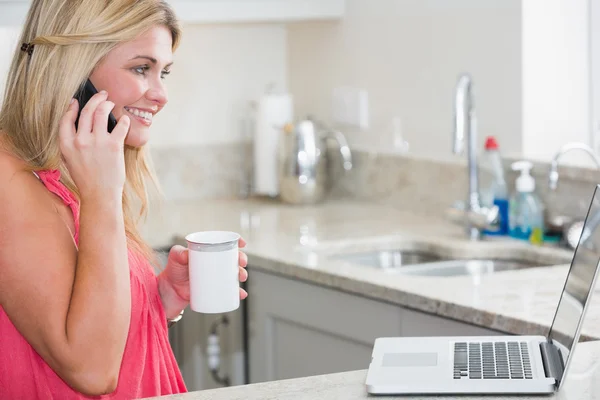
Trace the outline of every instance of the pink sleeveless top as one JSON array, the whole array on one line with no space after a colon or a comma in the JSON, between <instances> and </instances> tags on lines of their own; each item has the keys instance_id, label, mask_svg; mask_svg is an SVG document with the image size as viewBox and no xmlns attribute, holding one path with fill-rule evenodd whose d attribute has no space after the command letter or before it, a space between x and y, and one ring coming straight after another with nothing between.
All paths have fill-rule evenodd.
<instances>
[{"instance_id":1,"label":"pink sleeveless top","mask_svg":"<svg viewBox=\"0 0 600 400\"><path fill-rule=\"evenodd\" d=\"M129 250L129 262L131 285L131 321L122 362L117 389L109 395L93 397L88 397L76 392L61 379L36 352L12 324L4 310L0 306L0 399L58 399L62 400L98 398L123 399L131 399L186 392L186 388L168 340L166 316L159 295L156 277L148 261ZM79 205L72 193L59 181L61 174L57 171L39 171L38 176L47 188L63 200L71 209L74 216L75 228L74 239L78 244L79 232Z\"/></svg>"}]
</instances>

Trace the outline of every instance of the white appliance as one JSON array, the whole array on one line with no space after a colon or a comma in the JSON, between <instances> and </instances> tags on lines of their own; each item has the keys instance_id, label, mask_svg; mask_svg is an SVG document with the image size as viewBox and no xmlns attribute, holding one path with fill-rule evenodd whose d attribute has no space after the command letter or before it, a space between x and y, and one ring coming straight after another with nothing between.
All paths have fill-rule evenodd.
<instances>
[{"instance_id":1,"label":"white appliance","mask_svg":"<svg viewBox=\"0 0 600 400\"><path fill-rule=\"evenodd\" d=\"M600 257L600 202L599 185L597 185L588 210L582 234L575 252L548 336L438 337L408 337L376 338L366 380L367 392L373 394L497 394L553 393L559 390L564 380L577 343L587 307L591 297L598 273Z\"/></svg>"}]
</instances>

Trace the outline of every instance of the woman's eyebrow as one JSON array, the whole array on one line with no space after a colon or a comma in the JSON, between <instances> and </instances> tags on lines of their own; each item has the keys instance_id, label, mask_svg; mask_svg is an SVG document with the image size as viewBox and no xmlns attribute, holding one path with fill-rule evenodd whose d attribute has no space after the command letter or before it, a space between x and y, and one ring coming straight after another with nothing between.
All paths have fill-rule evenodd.
<instances>
[{"instance_id":1,"label":"woman's eyebrow","mask_svg":"<svg viewBox=\"0 0 600 400\"><path fill-rule=\"evenodd\" d=\"M138 55L134 57L130 60L141 59L145 59L149 61L153 64L156 65L158 62L156 58L150 56L144 55ZM172 62L171 62L164 67L168 67L172 65L174 63Z\"/></svg>"}]
</instances>

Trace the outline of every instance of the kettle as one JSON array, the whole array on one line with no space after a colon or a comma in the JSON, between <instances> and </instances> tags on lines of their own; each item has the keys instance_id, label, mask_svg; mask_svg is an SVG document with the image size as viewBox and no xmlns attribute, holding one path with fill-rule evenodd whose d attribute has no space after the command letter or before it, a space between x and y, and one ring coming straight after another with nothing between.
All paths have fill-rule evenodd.
<instances>
[{"instance_id":1,"label":"kettle","mask_svg":"<svg viewBox=\"0 0 600 400\"><path fill-rule=\"evenodd\" d=\"M332 139L336 141L343 160L343 170L348 172L352 167L352 156L345 137L341 132L322 127L309 117L294 124L286 124L282 129L279 143L278 166L278 174L280 199L284 202L294 204L310 204L320 202L324 197L328 189L332 184L334 179L329 175L328 161L329 163L327 140Z\"/></svg>"}]
</instances>

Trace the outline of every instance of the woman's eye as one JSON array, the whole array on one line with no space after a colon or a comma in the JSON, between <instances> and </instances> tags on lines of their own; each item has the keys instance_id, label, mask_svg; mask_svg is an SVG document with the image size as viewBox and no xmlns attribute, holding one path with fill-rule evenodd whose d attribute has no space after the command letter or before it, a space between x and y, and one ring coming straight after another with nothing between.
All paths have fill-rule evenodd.
<instances>
[{"instance_id":1,"label":"woman's eye","mask_svg":"<svg viewBox=\"0 0 600 400\"><path fill-rule=\"evenodd\" d=\"M135 73L139 75L146 76L148 70L149 72L150 68L148 65L144 66L136 67L132 69ZM169 75L171 71L169 70L165 70L161 71L161 79L165 79L167 75Z\"/></svg>"},{"instance_id":2,"label":"woman's eye","mask_svg":"<svg viewBox=\"0 0 600 400\"><path fill-rule=\"evenodd\" d=\"M146 66L139 66L141 67L136 67L132 70L135 70L133 71L140 75L145 75L146 72L149 68Z\"/></svg>"}]
</instances>

